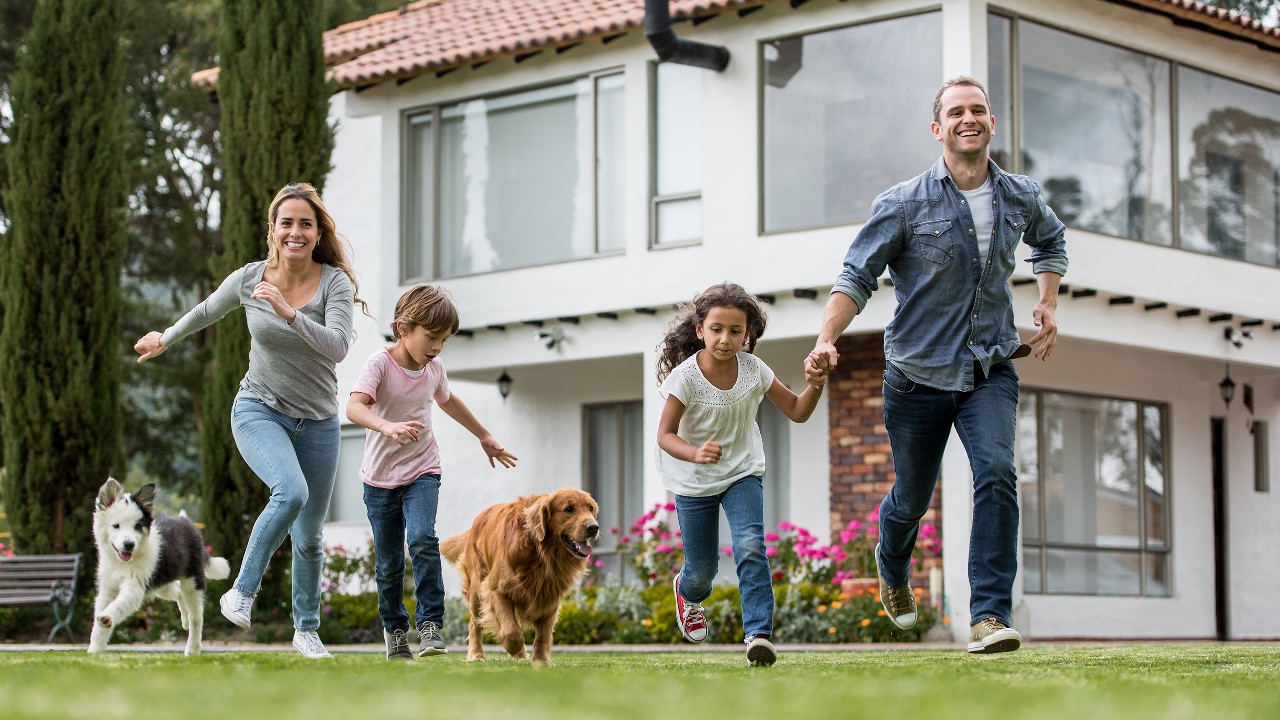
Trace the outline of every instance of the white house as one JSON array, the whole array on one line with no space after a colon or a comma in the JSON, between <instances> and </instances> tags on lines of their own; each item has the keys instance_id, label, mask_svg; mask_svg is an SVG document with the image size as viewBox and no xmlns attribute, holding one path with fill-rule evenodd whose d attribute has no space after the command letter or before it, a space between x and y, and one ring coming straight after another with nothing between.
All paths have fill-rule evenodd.
<instances>
[{"instance_id":1,"label":"white house","mask_svg":"<svg viewBox=\"0 0 1280 720\"><path fill-rule=\"evenodd\" d=\"M655 349L676 303L728 278L771 300L769 327L758 353L789 383L798 383L840 260L878 192L925 169L941 152L928 130L934 91L948 77L967 73L987 83L996 119L995 156L1004 168L1037 178L1066 224L1070 264L1058 305L1061 340L1051 361L1019 360L1023 400L1019 416L1023 561L1015 589L1016 625L1031 638L1280 638L1280 618L1268 601L1280 594L1275 545L1280 545L1280 457L1270 452L1280 413L1280 32L1189 0L674 0L670 5L678 37L725 49L730 60L722 71L659 62L643 31L644 0L429 0L330 31L325 42L338 87L330 108L339 132L325 199L349 241L375 321L361 317L355 347L339 369L340 387L350 387L363 360L383 343L395 299L420 280L447 286L461 310L463 330L442 355L457 393L521 462L515 470L490 469L474 439L440 412L435 420L446 467L438 528L442 538L462 529L486 505L563 486L586 487L602 502L602 524L622 527L664 496L652 454L661 402L656 390ZM842 368L810 422L795 426L766 411L760 421L770 447L768 518L796 522L823 538L873 507L893 477L879 416L882 332L895 307L892 291L884 287L842 339ZM953 437L940 486L944 586L957 639L967 626L970 481L964 451ZM332 531L360 534L366 526L356 471L364 432L352 425L345 433ZM1020 329L1030 335L1035 284L1028 273L1013 280ZM506 372L510 396L501 398L495 380Z\"/></svg>"}]
</instances>

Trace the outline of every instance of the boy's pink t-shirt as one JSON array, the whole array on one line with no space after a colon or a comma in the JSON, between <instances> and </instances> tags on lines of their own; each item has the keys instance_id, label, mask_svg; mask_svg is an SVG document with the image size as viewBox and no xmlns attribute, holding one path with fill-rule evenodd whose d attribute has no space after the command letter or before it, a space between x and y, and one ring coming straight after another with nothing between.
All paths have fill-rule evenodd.
<instances>
[{"instance_id":1,"label":"boy's pink t-shirt","mask_svg":"<svg viewBox=\"0 0 1280 720\"><path fill-rule=\"evenodd\" d=\"M379 417L394 422L418 421L424 424L416 441L402 445L374 430L367 430L364 451L360 469L360 479L366 484L381 488L393 488L410 484L424 473L441 473L441 465L438 447L431 423L433 401L439 403L448 401L451 397L445 369L440 359L436 358L427 364L424 372L415 377L398 364L391 355L387 347L372 355L364 364L359 377L351 391L369 395L375 401L369 408Z\"/></svg>"}]
</instances>

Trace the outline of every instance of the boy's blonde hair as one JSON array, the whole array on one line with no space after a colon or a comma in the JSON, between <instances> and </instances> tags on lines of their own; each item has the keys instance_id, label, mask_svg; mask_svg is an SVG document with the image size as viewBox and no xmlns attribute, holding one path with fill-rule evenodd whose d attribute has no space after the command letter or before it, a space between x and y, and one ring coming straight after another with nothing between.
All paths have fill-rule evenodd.
<instances>
[{"instance_id":1,"label":"boy's blonde hair","mask_svg":"<svg viewBox=\"0 0 1280 720\"><path fill-rule=\"evenodd\" d=\"M391 327L394 339L401 338L400 325L405 325L407 330L418 325L434 332L447 332L451 335L456 334L460 326L459 313L447 291L442 288L426 284L418 284L403 294L397 302Z\"/></svg>"}]
</instances>

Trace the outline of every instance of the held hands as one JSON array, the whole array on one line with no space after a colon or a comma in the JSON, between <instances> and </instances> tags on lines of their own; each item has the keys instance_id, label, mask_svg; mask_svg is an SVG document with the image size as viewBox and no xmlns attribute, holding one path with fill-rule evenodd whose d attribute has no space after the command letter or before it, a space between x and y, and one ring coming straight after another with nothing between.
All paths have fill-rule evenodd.
<instances>
[{"instance_id":1,"label":"held hands","mask_svg":"<svg viewBox=\"0 0 1280 720\"><path fill-rule=\"evenodd\" d=\"M825 385L832 371L836 368L838 361L838 354L833 344L819 341L805 360L805 366L806 382L810 385L821 388Z\"/></svg>"},{"instance_id":2,"label":"held hands","mask_svg":"<svg viewBox=\"0 0 1280 720\"><path fill-rule=\"evenodd\" d=\"M481 439L481 445L489 459L491 467L496 467L495 461L508 468L515 467L518 458L504 449L496 439L489 435Z\"/></svg>"},{"instance_id":3,"label":"held hands","mask_svg":"<svg viewBox=\"0 0 1280 720\"><path fill-rule=\"evenodd\" d=\"M380 432L386 437L395 441L398 445L403 446L410 442L417 441L421 430L425 425L421 422L414 420L404 422L388 423Z\"/></svg>"},{"instance_id":4,"label":"held hands","mask_svg":"<svg viewBox=\"0 0 1280 720\"><path fill-rule=\"evenodd\" d=\"M140 356L137 360L138 364L144 362L163 353L167 348L162 338L162 333L153 331L145 335L135 343L134 349Z\"/></svg>"},{"instance_id":5,"label":"held hands","mask_svg":"<svg viewBox=\"0 0 1280 720\"><path fill-rule=\"evenodd\" d=\"M699 464L709 464L717 462L720 458L722 450L720 443L712 441L707 441L695 450L692 462Z\"/></svg>"},{"instance_id":6,"label":"held hands","mask_svg":"<svg viewBox=\"0 0 1280 720\"><path fill-rule=\"evenodd\" d=\"M262 299L268 302L277 316L285 320L288 324L292 324L296 317L296 311L285 300L282 294L276 286L265 281L258 284L251 295L252 299Z\"/></svg>"},{"instance_id":7,"label":"held hands","mask_svg":"<svg viewBox=\"0 0 1280 720\"><path fill-rule=\"evenodd\" d=\"M1048 359L1056 346L1058 331L1058 326L1056 322L1056 304L1040 302L1033 307L1033 324L1041 329L1027 342L1034 348L1041 340L1045 341L1034 351L1033 355L1043 361Z\"/></svg>"}]
</instances>

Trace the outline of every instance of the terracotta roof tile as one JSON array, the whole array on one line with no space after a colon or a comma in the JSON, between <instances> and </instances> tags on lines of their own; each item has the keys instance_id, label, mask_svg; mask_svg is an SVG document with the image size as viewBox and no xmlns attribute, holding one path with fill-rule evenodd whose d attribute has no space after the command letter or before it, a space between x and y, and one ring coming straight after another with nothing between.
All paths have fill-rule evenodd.
<instances>
[{"instance_id":1,"label":"terracotta roof tile","mask_svg":"<svg viewBox=\"0 0 1280 720\"><path fill-rule=\"evenodd\" d=\"M331 79L341 88L359 87L439 71L508 56L569 45L584 39L640 30L644 14L644 0L418 0L399 9L340 26L325 33L325 51ZM1249 40L1280 51L1280 29L1266 26L1251 18L1194 0L1113 0L1190 22L1203 28ZM670 6L673 19L696 17L768 4L781 0L672 0ZM217 67L196 72L191 78L194 86L216 90Z\"/></svg>"}]
</instances>

